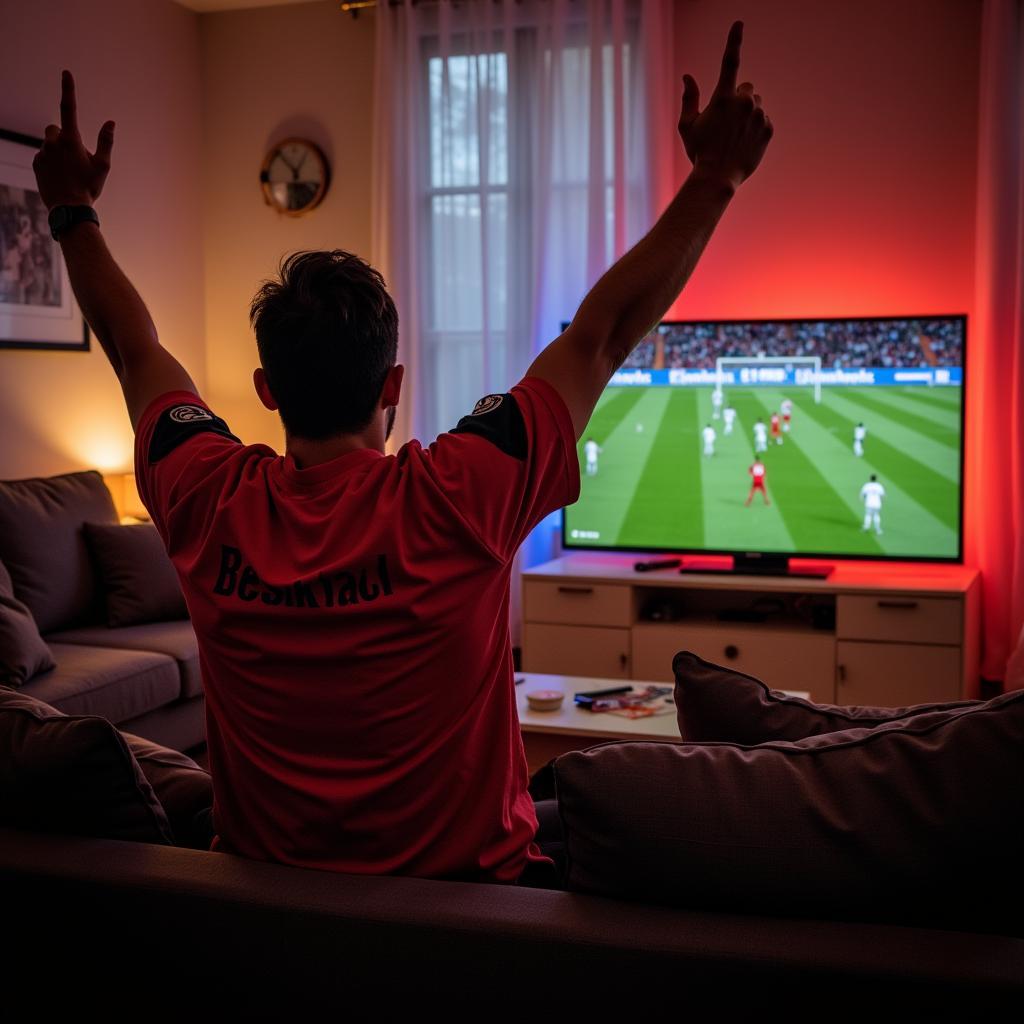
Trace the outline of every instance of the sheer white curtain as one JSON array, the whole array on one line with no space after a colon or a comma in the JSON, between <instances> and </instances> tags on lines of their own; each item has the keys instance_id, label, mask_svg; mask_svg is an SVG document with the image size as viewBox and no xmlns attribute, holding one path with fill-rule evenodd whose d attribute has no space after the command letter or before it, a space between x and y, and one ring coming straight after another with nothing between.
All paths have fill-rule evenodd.
<instances>
[{"instance_id":1,"label":"sheer white curtain","mask_svg":"<svg viewBox=\"0 0 1024 1024\"><path fill-rule=\"evenodd\" d=\"M672 112L655 139L650 138L648 93L665 89L664 49L649 55L650 40L664 41L672 4L634 0L524 0L520 2L409 2L378 5L373 221L375 258L399 305L401 355L411 375L395 435L399 443L414 436L426 442L452 425L487 391L506 390L522 375L533 355L558 334L596 278L650 226L665 194L652 169L659 161L652 149L672 143Z\"/></svg>"},{"instance_id":2,"label":"sheer white curtain","mask_svg":"<svg viewBox=\"0 0 1024 1024\"><path fill-rule=\"evenodd\" d=\"M394 435L395 446L415 436L425 443L453 425L486 393L507 390L523 375L534 355L559 334L596 278L649 228L671 194L676 92L670 95L671 0L496 0L378 3L377 5L373 223L374 259L392 290L400 315L400 360L407 365L407 377ZM555 524L538 529L517 565L539 561L553 554ZM513 638L518 639L518 580L513 583Z\"/></svg>"}]
</instances>

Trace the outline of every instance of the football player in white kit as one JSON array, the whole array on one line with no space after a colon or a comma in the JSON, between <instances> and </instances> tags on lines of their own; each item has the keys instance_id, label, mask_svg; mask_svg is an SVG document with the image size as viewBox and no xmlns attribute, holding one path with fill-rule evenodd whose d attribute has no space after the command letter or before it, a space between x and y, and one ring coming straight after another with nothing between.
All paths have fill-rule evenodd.
<instances>
[{"instance_id":1,"label":"football player in white kit","mask_svg":"<svg viewBox=\"0 0 1024 1024\"><path fill-rule=\"evenodd\" d=\"M860 498L864 505L865 514L862 530L866 531L873 525L877 536L882 534L880 519L882 500L885 495L885 489L877 480L877 476L872 474L869 481L862 486L860 493Z\"/></svg>"},{"instance_id":2,"label":"football player in white kit","mask_svg":"<svg viewBox=\"0 0 1024 1024\"><path fill-rule=\"evenodd\" d=\"M584 444L584 448L586 463L586 475L596 475L598 468L598 456L603 450L591 436Z\"/></svg>"},{"instance_id":3,"label":"football player in white kit","mask_svg":"<svg viewBox=\"0 0 1024 1024\"><path fill-rule=\"evenodd\" d=\"M755 453L767 452L767 428L762 419L759 418L753 427L754 439L754 449Z\"/></svg>"},{"instance_id":4,"label":"football player in white kit","mask_svg":"<svg viewBox=\"0 0 1024 1024\"><path fill-rule=\"evenodd\" d=\"M734 425L737 414L735 409L727 405L723 411L724 429L724 434L729 436L733 431Z\"/></svg>"},{"instance_id":5,"label":"football player in white kit","mask_svg":"<svg viewBox=\"0 0 1024 1024\"><path fill-rule=\"evenodd\" d=\"M716 438L716 432L712 426L708 423L702 431L703 445L703 454L706 456L714 456L714 445Z\"/></svg>"},{"instance_id":6,"label":"football player in white kit","mask_svg":"<svg viewBox=\"0 0 1024 1024\"><path fill-rule=\"evenodd\" d=\"M782 427L783 432L789 432L793 407L793 403L789 398L784 398L780 405L780 410L782 414L782 418L783 422Z\"/></svg>"},{"instance_id":7,"label":"football player in white kit","mask_svg":"<svg viewBox=\"0 0 1024 1024\"><path fill-rule=\"evenodd\" d=\"M722 391L716 388L712 393L711 397L712 407L712 419L720 419L724 396Z\"/></svg>"},{"instance_id":8,"label":"football player in white kit","mask_svg":"<svg viewBox=\"0 0 1024 1024\"><path fill-rule=\"evenodd\" d=\"M858 423L854 430L853 452L857 457L862 457L864 453L863 444L867 432L862 422Z\"/></svg>"}]
</instances>

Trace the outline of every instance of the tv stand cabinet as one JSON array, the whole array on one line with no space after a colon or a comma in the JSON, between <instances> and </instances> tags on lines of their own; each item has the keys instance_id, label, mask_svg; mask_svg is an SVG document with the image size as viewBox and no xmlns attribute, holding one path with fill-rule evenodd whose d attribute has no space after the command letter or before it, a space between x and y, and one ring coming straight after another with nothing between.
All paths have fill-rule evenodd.
<instances>
[{"instance_id":1,"label":"tv stand cabinet","mask_svg":"<svg viewBox=\"0 0 1024 1024\"><path fill-rule=\"evenodd\" d=\"M757 677L773 688L809 691L814 702L850 705L899 706L979 697L980 580L977 570L961 566L839 562L827 579L796 577L689 575L670 570L640 573L633 570L634 556L579 553L540 565L523 573L523 670L534 673L672 682L671 661L676 652L687 649L708 660Z\"/></svg>"}]
</instances>

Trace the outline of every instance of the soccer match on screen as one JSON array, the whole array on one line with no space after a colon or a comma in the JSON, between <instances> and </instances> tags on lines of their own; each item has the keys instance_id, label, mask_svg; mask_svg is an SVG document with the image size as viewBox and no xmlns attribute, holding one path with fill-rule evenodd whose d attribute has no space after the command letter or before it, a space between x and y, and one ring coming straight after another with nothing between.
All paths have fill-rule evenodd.
<instances>
[{"instance_id":1,"label":"soccer match on screen","mask_svg":"<svg viewBox=\"0 0 1024 1024\"><path fill-rule=\"evenodd\" d=\"M566 547L688 551L746 551L901 558L958 558L960 547L964 317L942 317L787 321L663 323L641 343L605 389L578 447L582 496L565 514L564 533Z\"/></svg>"}]
</instances>

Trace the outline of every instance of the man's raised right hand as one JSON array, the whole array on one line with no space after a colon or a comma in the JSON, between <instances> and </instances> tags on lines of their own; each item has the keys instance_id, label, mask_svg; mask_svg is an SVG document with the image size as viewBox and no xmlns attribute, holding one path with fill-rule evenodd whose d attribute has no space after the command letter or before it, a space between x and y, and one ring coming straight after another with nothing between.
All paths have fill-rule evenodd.
<instances>
[{"instance_id":1,"label":"man's raised right hand","mask_svg":"<svg viewBox=\"0 0 1024 1024\"><path fill-rule=\"evenodd\" d=\"M735 187L742 183L757 167L773 134L773 127L762 107L761 99L750 82L737 83L743 28L743 23L738 21L731 26L722 62L720 77L710 101L702 112L699 108L700 94L696 81L689 75L685 75L679 129L685 149L697 172L709 174L728 181Z\"/></svg>"}]
</instances>

